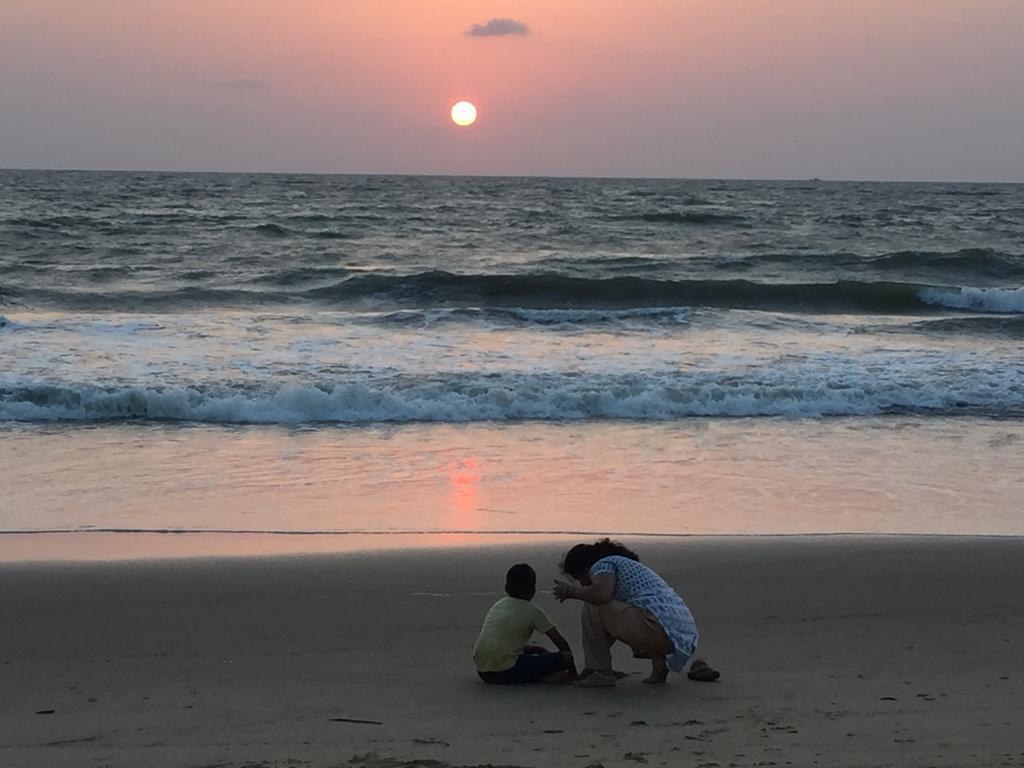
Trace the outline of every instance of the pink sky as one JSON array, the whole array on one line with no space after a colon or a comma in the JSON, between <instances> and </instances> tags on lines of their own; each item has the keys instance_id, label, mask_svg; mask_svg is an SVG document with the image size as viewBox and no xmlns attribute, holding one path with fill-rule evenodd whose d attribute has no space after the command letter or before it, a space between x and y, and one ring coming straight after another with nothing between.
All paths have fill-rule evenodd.
<instances>
[{"instance_id":1,"label":"pink sky","mask_svg":"<svg viewBox=\"0 0 1024 768\"><path fill-rule=\"evenodd\" d=\"M403 173L598 175L710 177L1024 180L1024 1L1011 0L511 0L72 0L0 0L0 167L98 168ZM465 30L494 18L511 19L528 26L528 35L469 37ZM461 97L477 103L481 119L469 130L452 127L446 110Z\"/></svg>"}]
</instances>

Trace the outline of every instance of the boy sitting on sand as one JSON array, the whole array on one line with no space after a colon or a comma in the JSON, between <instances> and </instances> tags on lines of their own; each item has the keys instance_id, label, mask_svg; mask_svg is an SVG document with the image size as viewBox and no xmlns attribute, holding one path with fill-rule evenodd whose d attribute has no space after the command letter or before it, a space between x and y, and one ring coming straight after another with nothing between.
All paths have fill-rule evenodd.
<instances>
[{"instance_id":1,"label":"boy sitting on sand","mask_svg":"<svg viewBox=\"0 0 1024 768\"><path fill-rule=\"evenodd\" d=\"M480 634L474 647L474 659L479 676L486 684L510 684L557 681L574 679L576 675L571 648L543 609L531 602L536 592L536 574L532 567L525 563L512 566L507 573L505 589L508 596L498 600L486 614ZM543 647L528 644L534 631L546 634L560 651L552 653Z\"/></svg>"}]
</instances>

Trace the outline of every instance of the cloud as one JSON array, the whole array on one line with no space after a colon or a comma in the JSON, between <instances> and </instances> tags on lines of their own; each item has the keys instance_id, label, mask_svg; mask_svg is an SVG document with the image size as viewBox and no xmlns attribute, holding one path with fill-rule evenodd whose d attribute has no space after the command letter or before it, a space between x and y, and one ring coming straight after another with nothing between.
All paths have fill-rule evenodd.
<instances>
[{"instance_id":1,"label":"cloud","mask_svg":"<svg viewBox=\"0 0 1024 768\"><path fill-rule=\"evenodd\" d=\"M254 79L236 79L216 83L216 87L223 90L230 90L234 91L247 90L255 90L269 88L268 83L262 80Z\"/></svg>"},{"instance_id":2,"label":"cloud","mask_svg":"<svg viewBox=\"0 0 1024 768\"><path fill-rule=\"evenodd\" d=\"M464 33L468 36L480 37L495 36L504 36L517 35L524 36L529 35L529 27L524 23L516 20L505 18L493 18L483 24L475 24Z\"/></svg>"}]
</instances>

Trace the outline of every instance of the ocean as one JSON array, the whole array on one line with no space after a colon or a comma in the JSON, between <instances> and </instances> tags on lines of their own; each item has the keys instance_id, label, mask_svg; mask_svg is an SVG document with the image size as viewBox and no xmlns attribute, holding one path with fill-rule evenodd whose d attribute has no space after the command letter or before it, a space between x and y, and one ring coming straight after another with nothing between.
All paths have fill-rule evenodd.
<instances>
[{"instance_id":1,"label":"ocean","mask_svg":"<svg viewBox=\"0 0 1024 768\"><path fill-rule=\"evenodd\" d=\"M133 548L131 533L162 531L330 535L409 532L542 535L558 531L660 534L883 532L1024 534L1024 185L949 184L0 171L0 466L5 467L0 529L21 541L35 532L123 531L125 552Z\"/></svg>"}]
</instances>

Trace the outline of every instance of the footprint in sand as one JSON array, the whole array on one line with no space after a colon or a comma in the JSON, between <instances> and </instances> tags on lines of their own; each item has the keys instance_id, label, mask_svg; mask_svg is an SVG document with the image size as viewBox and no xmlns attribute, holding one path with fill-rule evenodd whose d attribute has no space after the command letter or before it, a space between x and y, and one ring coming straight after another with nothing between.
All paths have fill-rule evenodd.
<instances>
[{"instance_id":1,"label":"footprint in sand","mask_svg":"<svg viewBox=\"0 0 1024 768\"><path fill-rule=\"evenodd\" d=\"M446 748L450 747L450 743L444 740L436 738L412 738L413 743L424 745L431 745L442 746Z\"/></svg>"}]
</instances>

